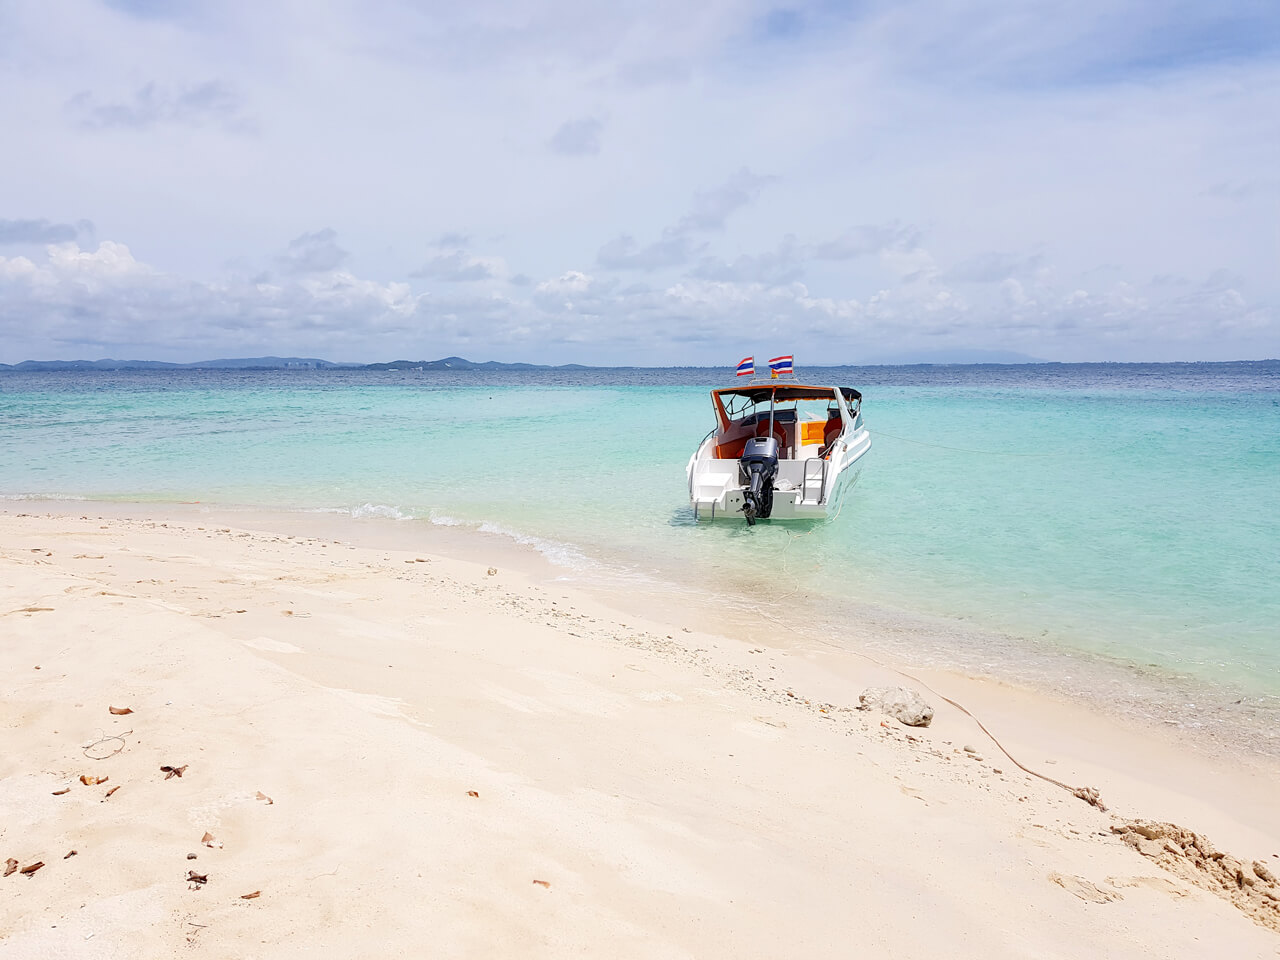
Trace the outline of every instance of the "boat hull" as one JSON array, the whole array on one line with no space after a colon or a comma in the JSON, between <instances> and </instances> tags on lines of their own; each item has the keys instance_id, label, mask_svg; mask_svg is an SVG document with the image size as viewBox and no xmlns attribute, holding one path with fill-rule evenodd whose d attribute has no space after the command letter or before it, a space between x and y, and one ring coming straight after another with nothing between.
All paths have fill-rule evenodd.
<instances>
[{"instance_id":1,"label":"boat hull","mask_svg":"<svg viewBox=\"0 0 1280 960\"><path fill-rule=\"evenodd\" d=\"M775 484L770 520L784 521L828 519L838 512L844 496L860 469L859 462L871 448L870 432L861 427L840 438L828 460L780 461L778 478ZM741 481L737 460L714 460L714 440L708 437L690 460L687 468L691 508L696 520L744 520L742 509L745 485Z\"/></svg>"}]
</instances>

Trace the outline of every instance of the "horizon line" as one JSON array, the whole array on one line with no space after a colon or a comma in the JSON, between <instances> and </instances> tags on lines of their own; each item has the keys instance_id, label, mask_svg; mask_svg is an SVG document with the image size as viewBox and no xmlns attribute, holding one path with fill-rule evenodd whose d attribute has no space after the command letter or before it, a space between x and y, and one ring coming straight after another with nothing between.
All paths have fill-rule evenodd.
<instances>
[{"instance_id":1,"label":"horizon line","mask_svg":"<svg viewBox=\"0 0 1280 960\"><path fill-rule=\"evenodd\" d=\"M50 365L77 366L103 372L130 368L140 370L152 365L181 370L237 369L216 364L250 364L258 360L265 361L260 365L246 365L237 368L252 370L348 370L403 365L405 369L420 369L424 367L464 371L468 368L447 366L447 361L456 360L473 367L529 367L549 370L571 368L629 370L699 369L714 370L734 369L735 364L660 364L540 363L529 361L475 361L457 356L429 360L353 361L330 361L322 357L231 357L192 361L90 359L28 359L11 363L0 362L0 371L25 372L17 369L25 365ZM1213 365L1280 362L1280 357L1238 358L1226 360L1052 360L1029 357L1025 359L1000 360L996 359L832 362L798 365L814 368L852 367L1106 365ZM118 364L118 367L99 367L100 364Z\"/></svg>"}]
</instances>

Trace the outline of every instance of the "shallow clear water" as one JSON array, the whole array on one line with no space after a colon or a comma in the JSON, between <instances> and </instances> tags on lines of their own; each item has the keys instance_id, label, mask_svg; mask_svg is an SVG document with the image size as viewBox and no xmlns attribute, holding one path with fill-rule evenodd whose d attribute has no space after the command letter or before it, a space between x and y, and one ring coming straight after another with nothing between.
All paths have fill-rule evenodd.
<instances>
[{"instance_id":1,"label":"shallow clear water","mask_svg":"<svg viewBox=\"0 0 1280 960\"><path fill-rule=\"evenodd\" d=\"M493 372L217 371L0 374L0 496L180 501L339 510L478 525L533 539L553 560L582 570L603 562L616 573L689 580L764 598L793 594L799 611L821 609L835 622L844 608L893 610L950 618L982 633L1037 650L1069 650L1162 669L1261 696L1280 696L1280 362L1226 364L883 367L802 370L805 380L859 386L875 444L837 520L823 524L691 523L684 463L712 422L708 388L733 380L727 373L703 370L602 370Z\"/></svg>"}]
</instances>

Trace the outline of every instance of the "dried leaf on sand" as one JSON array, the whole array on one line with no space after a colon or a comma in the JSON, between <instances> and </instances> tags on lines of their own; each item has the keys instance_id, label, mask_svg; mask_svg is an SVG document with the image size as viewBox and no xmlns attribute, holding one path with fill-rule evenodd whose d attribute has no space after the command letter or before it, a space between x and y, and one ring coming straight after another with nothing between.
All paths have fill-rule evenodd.
<instances>
[{"instance_id":1,"label":"dried leaf on sand","mask_svg":"<svg viewBox=\"0 0 1280 960\"><path fill-rule=\"evenodd\" d=\"M100 777L87 775L81 775L79 779L82 784L87 785L96 785L104 783L109 780L109 776L104 776Z\"/></svg>"},{"instance_id":2,"label":"dried leaf on sand","mask_svg":"<svg viewBox=\"0 0 1280 960\"><path fill-rule=\"evenodd\" d=\"M109 713L113 715L120 716L128 715L133 713L132 709L128 707L119 707L109 706Z\"/></svg>"},{"instance_id":3,"label":"dried leaf on sand","mask_svg":"<svg viewBox=\"0 0 1280 960\"><path fill-rule=\"evenodd\" d=\"M209 832L205 832L200 842L207 847L214 849L221 849L223 845L222 841L218 840Z\"/></svg>"},{"instance_id":4,"label":"dried leaf on sand","mask_svg":"<svg viewBox=\"0 0 1280 960\"><path fill-rule=\"evenodd\" d=\"M259 800L264 801L268 804L273 804L274 801L271 798L260 791L256 792L256 799Z\"/></svg>"},{"instance_id":5,"label":"dried leaf on sand","mask_svg":"<svg viewBox=\"0 0 1280 960\"><path fill-rule=\"evenodd\" d=\"M66 794L70 792L70 788L68 787L57 791L53 791L52 795L56 796L60 796Z\"/></svg>"},{"instance_id":6,"label":"dried leaf on sand","mask_svg":"<svg viewBox=\"0 0 1280 960\"><path fill-rule=\"evenodd\" d=\"M33 875L37 871L44 866L43 861L37 861L37 862L22 868L20 872L24 875L29 876Z\"/></svg>"},{"instance_id":7,"label":"dried leaf on sand","mask_svg":"<svg viewBox=\"0 0 1280 960\"><path fill-rule=\"evenodd\" d=\"M6 877L14 873L17 869L19 861L12 858L6 859L6 864L3 876Z\"/></svg>"},{"instance_id":8,"label":"dried leaf on sand","mask_svg":"<svg viewBox=\"0 0 1280 960\"><path fill-rule=\"evenodd\" d=\"M534 879L533 884L542 886L549 889L551 885L549 881Z\"/></svg>"},{"instance_id":9,"label":"dried leaf on sand","mask_svg":"<svg viewBox=\"0 0 1280 960\"><path fill-rule=\"evenodd\" d=\"M161 771L166 773L165 779L167 780L175 776L181 778L189 765L183 765L179 767L168 765L160 766Z\"/></svg>"},{"instance_id":10,"label":"dried leaf on sand","mask_svg":"<svg viewBox=\"0 0 1280 960\"><path fill-rule=\"evenodd\" d=\"M243 895L239 898L248 900L251 899L255 899L259 897L261 892L260 890L256 890L252 892Z\"/></svg>"}]
</instances>

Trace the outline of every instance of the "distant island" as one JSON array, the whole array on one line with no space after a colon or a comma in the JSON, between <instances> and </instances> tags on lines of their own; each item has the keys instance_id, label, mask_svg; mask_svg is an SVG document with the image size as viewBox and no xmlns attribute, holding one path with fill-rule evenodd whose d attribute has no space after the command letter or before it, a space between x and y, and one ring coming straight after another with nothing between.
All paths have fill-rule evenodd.
<instances>
[{"instance_id":1,"label":"distant island","mask_svg":"<svg viewBox=\"0 0 1280 960\"><path fill-rule=\"evenodd\" d=\"M365 364L333 361L317 358L264 356L251 358L225 358L186 363L146 360L27 360L12 364L0 363L0 372L23 372L169 370L296 370L449 371L548 370L573 370L592 369L587 365L573 363L556 365L519 362L507 363L492 361L478 362L455 356L434 360L400 360ZM990 351L965 351L948 360L940 354L921 359L890 358L870 360L860 365L955 364L994 363L1042 363L1047 362L1027 355ZM811 366L827 366L831 364L814 364Z\"/></svg>"},{"instance_id":2,"label":"distant island","mask_svg":"<svg viewBox=\"0 0 1280 960\"><path fill-rule=\"evenodd\" d=\"M27 360L13 364L0 363L0 373L17 372L176 370L315 370L426 371L578 370L601 369L651 369L646 367L570 364L507 363L495 361L478 362L455 356L434 360L399 360L369 364L337 362L316 358L266 356L253 358L227 358L185 363L143 360ZM870 358L859 364L824 363L807 365L814 367L943 366L1061 365L1061 361L1050 361L1008 352L970 350L944 354ZM1179 361L1164 365L1202 366L1222 363L1272 366L1277 360L1237 360L1233 361ZM1142 361L1094 361L1076 365L1101 366L1124 366L1143 365ZM730 364L718 366L672 365L686 369L726 369Z\"/></svg>"},{"instance_id":3,"label":"distant island","mask_svg":"<svg viewBox=\"0 0 1280 960\"><path fill-rule=\"evenodd\" d=\"M581 364L545 365L525 363L475 362L454 356L436 360L398 360L390 362L366 364L336 362L315 358L283 357L268 356L252 358L228 358L185 363L159 361L102 359L98 360L28 360L13 364L0 364L0 371L64 371L87 370L117 371L155 369L174 370L309 370L332 369L355 370L453 370L586 369Z\"/></svg>"}]
</instances>

